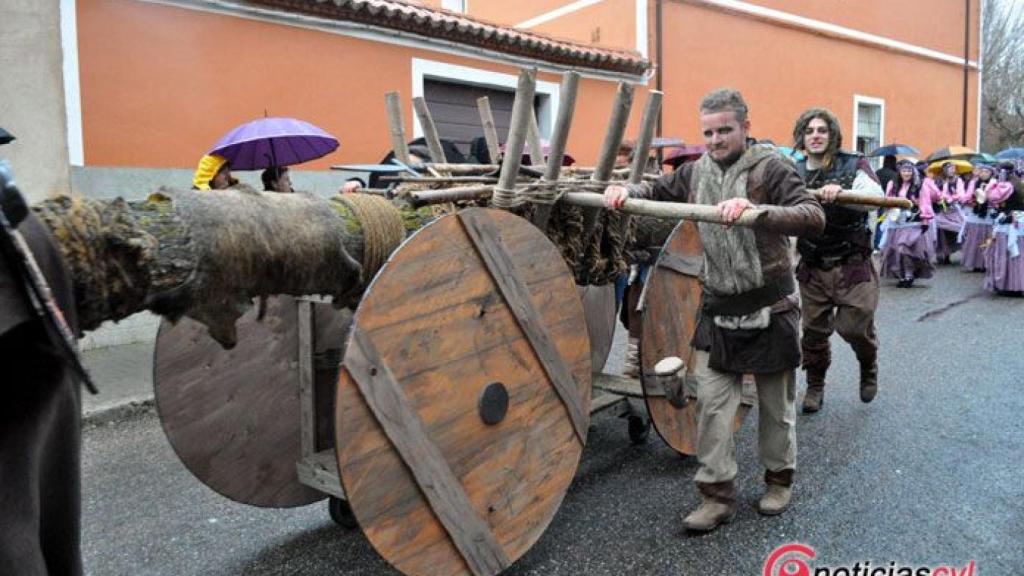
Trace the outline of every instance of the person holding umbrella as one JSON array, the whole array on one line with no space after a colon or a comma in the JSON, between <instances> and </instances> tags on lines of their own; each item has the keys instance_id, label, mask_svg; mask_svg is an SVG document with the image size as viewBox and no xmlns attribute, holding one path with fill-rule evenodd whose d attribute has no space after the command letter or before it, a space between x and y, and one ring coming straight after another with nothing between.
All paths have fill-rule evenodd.
<instances>
[{"instance_id":1,"label":"person holding umbrella","mask_svg":"<svg viewBox=\"0 0 1024 576\"><path fill-rule=\"evenodd\" d=\"M283 193L290 193L294 192L290 177L290 170L286 167L270 167L264 170L261 175L261 179L265 191Z\"/></svg>"},{"instance_id":2,"label":"person holding umbrella","mask_svg":"<svg viewBox=\"0 0 1024 576\"><path fill-rule=\"evenodd\" d=\"M966 192L964 182L958 174L971 172L972 168L971 163L961 160L941 160L932 163L928 168L929 177L924 180L923 187L928 196L933 202L936 245L936 256L940 264L949 264L952 254L960 249L958 238L964 223L960 208L960 200Z\"/></svg>"},{"instance_id":3,"label":"person holding umbrella","mask_svg":"<svg viewBox=\"0 0 1024 576\"><path fill-rule=\"evenodd\" d=\"M216 190L225 189L238 184L238 180L232 177L230 170L230 164L225 157L216 154L209 154L203 156L200 160L193 178L193 189L200 190Z\"/></svg>"}]
</instances>

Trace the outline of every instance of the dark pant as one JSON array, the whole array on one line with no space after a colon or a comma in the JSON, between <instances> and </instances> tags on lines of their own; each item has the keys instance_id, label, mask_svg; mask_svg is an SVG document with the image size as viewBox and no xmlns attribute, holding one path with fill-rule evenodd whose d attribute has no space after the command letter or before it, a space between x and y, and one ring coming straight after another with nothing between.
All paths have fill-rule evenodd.
<instances>
[{"instance_id":1,"label":"dark pant","mask_svg":"<svg viewBox=\"0 0 1024 576\"><path fill-rule=\"evenodd\" d=\"M81 450L79 390L53 352L39 322L33 321L21 325L0 336L0 368L3 372L3 400L0 404L0 574L21 576L72 575L82 574L80 543L80 454Z\"/></svg>"}]
</instances>

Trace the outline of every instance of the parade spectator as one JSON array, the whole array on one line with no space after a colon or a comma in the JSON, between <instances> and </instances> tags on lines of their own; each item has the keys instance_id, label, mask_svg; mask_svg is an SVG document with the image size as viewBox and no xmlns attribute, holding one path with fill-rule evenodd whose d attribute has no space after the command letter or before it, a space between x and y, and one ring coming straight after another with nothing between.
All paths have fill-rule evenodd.
<instances>
[{"instance_id":1,"label":"parade spectator","mask_svg":"<svg viewBox=\"0 0 1024 576\"><path fill-rule=\"evenodd\" d=\"M238 180L232 177L230 170L230 164L224 157L214 154L203 156L199 162L193 178L193 189L200 190L216 190L225 189L238 184Z\"/></svg>"},{"instance_id":2,"label":"parade spectator","mask_svg":"<svg viewBox=\"0 0 1024 576\"><path fill-rule=\"evenodd\" d=\"M276 167L272 166L264 170L261 175L264 191L283 193L290 193L294 192L290 177L290 171L288 167Z\"/></svg>"},{"instance_id":3,"label":"parade spectator","mask_svg":"<svg viewBox=\"0 0 1024 576\"><path fill-rule=\"evenodd\" d=\"M743 373L755 374L759 404L759 447L767 490L757 505L760 512L769 515L783 513L789 506L796 463L795 406L795 370L799 363L799 309L788 237L821 234L825 224L823 209L807 191L793 165L771 148L748 143L750 124L747 105L738 91L720 88L703 97L698 114L707 149L701 159L657 180L629 186L611 185L604 191L606 208L620 209L629 197L715 205L724 222L733 222L754 205L766 206L766 216L757 228L703 223L697 224L705 255L701 279L704 289L704 304L700 309L694 341L698 431L697 457L700 465L695 478L703 503L682 521L685 529L707 532L733 519L736 511L734 420L741 398Z\"/></svg>"}]
</instances>

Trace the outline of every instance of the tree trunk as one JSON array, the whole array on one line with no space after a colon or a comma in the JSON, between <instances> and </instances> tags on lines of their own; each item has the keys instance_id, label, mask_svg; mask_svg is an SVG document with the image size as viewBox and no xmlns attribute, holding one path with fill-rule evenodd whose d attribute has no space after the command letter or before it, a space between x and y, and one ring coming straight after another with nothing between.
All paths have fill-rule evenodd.
<instances>
[{"instance_id":1,"label":"tree trunk","mask_svg":"<svg viewBox=\"0 0 1024 576\"><path fill-rule=\"evenodd\" d=\"M366 218L373 230L365 230L349 204L305 194L271 194L243 187L229 190L196 192L163 188L142 202L106 201L64 196L46 200L33 208L53 234L73 279L75 298L82 330L93 330L106 320L116 321L146 309L175 321L185 314L207 325L211 335L226 348L235 345L235 323L256 296L321 294L330 295L341 305L354 303L374 271L363 270L366 236L372 236L377 244L384 242L378 228L399 229L398 239L392 232L386 246L370 246L371 250L389 252L401 241L402 231L416 230L433 218L431 208L415 210L399 200Z\"/></svg>"}]
</instances>

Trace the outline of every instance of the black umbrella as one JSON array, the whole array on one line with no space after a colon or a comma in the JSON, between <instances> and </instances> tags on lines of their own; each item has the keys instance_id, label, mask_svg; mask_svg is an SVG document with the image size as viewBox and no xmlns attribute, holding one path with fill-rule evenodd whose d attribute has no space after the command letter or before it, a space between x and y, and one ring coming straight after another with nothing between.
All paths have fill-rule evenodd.
<instances>
[{"instance_id":1,"label":"black umbrella","mask_svg":"<svg viewBox=\"0 0 1024 576\"><path fill-rule=\"evenodd\" d=\"M4 129L0 127L0 145L7 144L16 139L15 137Z\"/></svg>"},{"instance_id":2,"label":"black umbrella","mask_svg":"<svg viewBox=\"0 0 1024 576\"><path fill-rule=\"evenodd\" d=\"M920 151L908 145L894 143L880 147L871 152L869 156L874 157L878 157L904 155L918 155Z\"/></svg>"}]
</instances>

